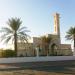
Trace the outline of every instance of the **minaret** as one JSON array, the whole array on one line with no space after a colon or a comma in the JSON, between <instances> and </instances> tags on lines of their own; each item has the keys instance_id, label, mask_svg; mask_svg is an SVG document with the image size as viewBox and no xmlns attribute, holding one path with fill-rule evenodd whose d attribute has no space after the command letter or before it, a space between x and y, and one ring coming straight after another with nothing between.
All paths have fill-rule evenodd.
<instances>
[{"instance_id":1,"label":"minaret","mask_svg":"<svg viewBox=\"0 0 75 75\"><path fill-rule=\"evenodd\" d=\"M58 35L60 35L60 31L59 22L59 15L60 14L56 13L54 15L54 33Z\"/></svg>"},{"instance_id":2,"label":"minaret","mask_svg":"<svg viewBox=\"0 0 75 75\"><path fill-rule=\"evenodd\" d=\"M60 44L60 26L59 19L59 15L60 14L56 13L54 15L54 34L58 35L58 41Z\"/></svg>"}]
</instances>

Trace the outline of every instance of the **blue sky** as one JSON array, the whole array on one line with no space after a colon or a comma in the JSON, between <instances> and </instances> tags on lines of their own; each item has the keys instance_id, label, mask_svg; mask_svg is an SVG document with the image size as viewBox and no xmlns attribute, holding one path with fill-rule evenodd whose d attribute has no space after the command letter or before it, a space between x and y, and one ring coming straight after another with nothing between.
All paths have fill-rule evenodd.
<instances>
[{"instance_id":1,"label":"blue sky","mask_svg":"<svg viewBox=\"0 0 75 75\"><path fill-rule=\"evenodd\" d=\"M0 29L3 25L4 26L8 25L5 23L9 20L7 19L13 17L17 17L21 18L22 22L23 21L22 25L26 26L31 31L30 34L32 36L38 36L48 33L53 33L53 25L54 27L53 23L54 25L53 20L53 14L57 12L58 13L60 14L60 25L61 33L62 43L70 43L70 42L65 40L65 38L64 38L67 31L71 26L75 26L75 0L0 0Z\"/></svg>"}]
</instances>

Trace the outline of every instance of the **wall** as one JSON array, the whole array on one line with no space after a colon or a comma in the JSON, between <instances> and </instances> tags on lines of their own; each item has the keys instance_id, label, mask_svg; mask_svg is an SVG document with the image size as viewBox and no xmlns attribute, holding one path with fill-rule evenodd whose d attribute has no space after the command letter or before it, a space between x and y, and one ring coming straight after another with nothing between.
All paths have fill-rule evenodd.
<instances>
[{"instance_id":1,"label":"wall","mask_svg":"<svg viewBox=\"0 0 75 75\"><path fill-rule=\"evenodd\" d=\"M75 60L75 56L54 56L46 57L48 56L44 57L22 57L10 58L0 58L0 63L14 63L27 62L34 62L47 61L56 61L69 60Z\"/></svg>"}]
</instances>

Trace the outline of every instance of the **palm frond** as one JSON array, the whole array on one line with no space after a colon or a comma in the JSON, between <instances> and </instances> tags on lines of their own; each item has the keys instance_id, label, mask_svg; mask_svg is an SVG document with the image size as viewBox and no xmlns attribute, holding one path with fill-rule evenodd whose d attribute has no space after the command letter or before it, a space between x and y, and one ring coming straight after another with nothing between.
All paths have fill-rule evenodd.
<instances>
[{"instance_id":1,"label":"palm frond","mask_svg":"<svg viewBox=\"0 0 75 75\"><path fill-rule=\"evenodd\" d=\"M72 40L72 36L67 34L65 37L67 40Z\"/></svg>"},{"instance_id":2,"label":"palm frond","mask_svg":"<svg viewBox=\"0 0 75 75\"><path fill-rule=\"evenodd\" d=\"M65 37L69 40L70 40L74 39L75 35L75 27L71 27L68 31L66 36Z\"/></svg>"},{"instance_id":3,"label":"palm frond","mask_svg":"<svg viewBox=\"0 0 75 75\"><path fill-rule=\"evenodd\" d=\"M7 37L7 39L5 39L4 43L8 43L9 41L10 39L11 41L12 36L8 36L10 37Z\"/></svg>"},{"instance_id":4,"label":"palm frond","mask_svg":"<svg viewBox=\"0 0 75 75\"><path fill-rule=\"evenodd\" d=\"M1 36L2 37L0 41L3 41L3 43L8 43L9 41L12 37L13 36L3 36L5 35Z\"/></svg>"},{"instance_id":5,"label":"palm frond","mask_svg":"<svg viewBox=\"0 0 75 75\"><path fill-rule=\"evenodd\" d=\"M19 32L20 31L27 29L27 27L23 27L19 28Z\"/></svg>"},{"instance_id":6,"label":"palm frond","mask_svg":"<svg viewBox=\"0 0 75 75\"><path fill-rule=\"evenodd\" d=\"M29 43L28 42L28 37L24 36L18 36L18 40L21 42Z\"/></svg>"},{"instance_id":7,"label":"palm frond","mask_svg":"<svg viewBox=\"0 0 75 75\"><path fill-rule=\"evenodd\" d=\"M23 27L19 29L18 32L19 33L23 32L24 33L31 32L25 28L27 27Z\"/></svg>"},{"instance_id":8,"label":"palm frond","mask_svg":"<svg viewBox=\"0 0 75 75\"><path fill-rule=\"evenodd\" d=\"M22 21L18 18L11 18L13 19L9 19L7 23L12 30L17 31L20 27L22 23Z\"/></svg>"},{"instance_id":9,"label":"palm frond","mask_svg":"<svg viewBox=\"0 0 75 75\"><path fill-rule=\"evenodd\" d=\"M0 30L0 32L11 33L12 33L12 30L10 28L4 27Z\"/></svg>"},{"instance_id":10,"label":"palm frond","mask_svg":"<svg viewBox=\"0 0 75 75\"><path fill-rule=\"evenodd\" d=\"M20 36L24 36L30 38L32 38L24 32L19 32L18 35Z\"/></svg>"}]
</instances>

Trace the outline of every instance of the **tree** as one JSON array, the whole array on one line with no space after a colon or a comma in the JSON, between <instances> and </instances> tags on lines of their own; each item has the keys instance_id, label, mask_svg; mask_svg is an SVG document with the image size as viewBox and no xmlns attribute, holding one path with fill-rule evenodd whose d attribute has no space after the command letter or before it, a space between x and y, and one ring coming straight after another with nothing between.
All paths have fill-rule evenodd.
<instances>
[{"instance_id":1,"label":"tree","mask_svg":"<svg viewBox=\"0 0 75 75\"><path fill-rule=\"evenodd\" d=\"M14 45L15 54L17 57L17 42L20 41L27 42L28 40L28 34L27 36L28 29L27 31L26 27L22 27L22 20L21 22L20 18L12 18L8 20L7 23L8 26L7 27L3 27L0 31L0 32L4 34L1 35L2 41L4 40L5 43L8 43L11 39L13 41Z\"/></svg>"},{"instance_id":2,"label":"tree","mask_svg":"<svg viewBox=\"0 0 75 75\"><path fill-rule=\"evenodd\" d=\"M74 52L75 50L75 27L71 27L68 31L66 37L68 40L73 40L74 42Z\"/></svg>"},{"instance_id":3,"label":"tree","mask_svg":"<svg viewBox=\"0 0 75 75\"><path fill-rule=\"evenodd\" d=\"M41 38L43 47L44 47L48 56L49 53L49 46L51 42L52 38L50 37L42 36Z\"/></svg>"}]
</instances>

